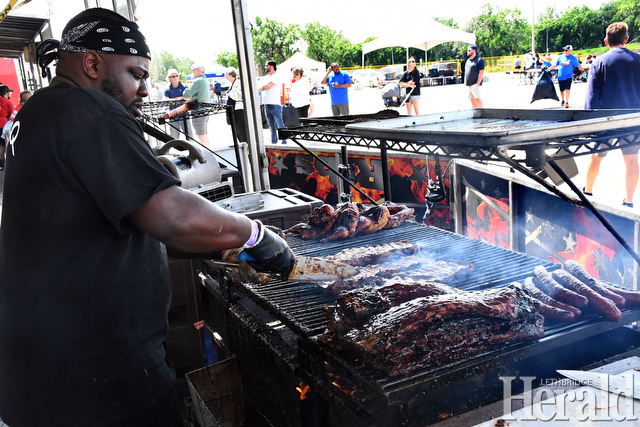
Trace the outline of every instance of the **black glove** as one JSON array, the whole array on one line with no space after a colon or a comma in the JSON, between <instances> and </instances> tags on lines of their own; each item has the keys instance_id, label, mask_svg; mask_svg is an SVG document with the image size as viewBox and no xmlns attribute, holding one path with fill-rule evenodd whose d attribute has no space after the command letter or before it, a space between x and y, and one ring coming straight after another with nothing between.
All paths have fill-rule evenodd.
<instances>
[{"instance_id":1,"label":"black glove","mask_svg":"<svg viewBox=\"0 0 640 427\"><path fill-rule=\"evenodd\" d=\"M275 233L265 227L257 220L261 229L258 241L252 246L244 249L239 255L240 261L245 261L254 269L261 272L280 274L283 278L287 278L293 269L295 261L295 256L285 241Z\"/></svg>"}]
</instances>

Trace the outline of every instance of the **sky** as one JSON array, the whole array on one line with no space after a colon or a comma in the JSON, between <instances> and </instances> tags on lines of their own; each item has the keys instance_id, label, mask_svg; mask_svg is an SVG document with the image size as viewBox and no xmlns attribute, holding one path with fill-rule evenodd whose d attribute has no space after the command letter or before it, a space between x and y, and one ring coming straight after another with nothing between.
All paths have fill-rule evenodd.
<instances>
[{"instance_id":1,"label":"sky","mask_svg":"<svg viewBox=\"0 0 640 427\"><path fill-rule=\"evenodd\" d=\"M436 17L453 18L461 29L480 13L483 5L489 3L496 9L519 9L525 19L530 22L549 7L555 7L560 13L568 8L586 6L597 10L606 0L526 0L516 2L512 0L484 0L478 1L458 0L453 8L449 1L415 0L405 0L396 3L390 0L351 0L339 8L331 7L333 3L283 0L245 0L248 17L252 22L256 16L265 17L287 24L291 23L303 26L309 22L318 22L340 32L354 44L363 42L369 37L378 37L388 34L401 26L410 25L419 27L421 18ZM236 48L230 0L139 0L137 9L138 23L153 52L167 51L178 57L190 58L196 62L208 62L213 60L221 50L235 52ZM63 27L70 18L84 9L84 0L34 0L19 9L19 13L41 15L50 7L52 12L51 21L54 38L59 38ZM92 0L89 4L102 4L109 8L113 0Z\"/></svg>"}]
</instances>

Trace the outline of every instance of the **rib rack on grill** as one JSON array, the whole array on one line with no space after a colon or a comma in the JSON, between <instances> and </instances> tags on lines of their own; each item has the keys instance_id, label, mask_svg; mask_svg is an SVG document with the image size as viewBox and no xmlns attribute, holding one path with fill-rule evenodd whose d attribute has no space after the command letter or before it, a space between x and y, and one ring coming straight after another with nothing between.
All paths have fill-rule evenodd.
<instances>
[{"instance_id":1,"label":"rib rack on grill","mask_svg":"<svg viewBox=\"0 0 640 427\"><path fill-rule=\"evenodd\" d=\"M503 288L480 291L453 292L411 299L396 305L384 302L376 303L376 296L364 302L372 307L360 311L344 310L347 304L354 306L353 301L341 295L343 307L335 306L330 317L333 328L320 338L321 342L339 349L358 352L370 366L384 371L391 377L406 376L419 369L457 360L489 351L503 345L542 337L544 330L544 318L538 313L539 303L515 284ZM403 294L405 289L387 289L386 299L395 292ZM396 301L403 300L401 295Z\"/></svg>"}]
</instances>

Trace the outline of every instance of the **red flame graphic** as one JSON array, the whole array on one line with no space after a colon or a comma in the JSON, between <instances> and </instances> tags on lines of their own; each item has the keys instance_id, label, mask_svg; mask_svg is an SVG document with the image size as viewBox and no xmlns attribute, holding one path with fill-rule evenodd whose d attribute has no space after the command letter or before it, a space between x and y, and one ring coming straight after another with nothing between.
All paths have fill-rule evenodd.
<instances>
[{"instance_id":1,"label":"red flame graphic","mask_svg":"<svg viewBox=\"0 0 640 427\"><path fill-rule=\"evenodd\" d=\"M474 219L467 213L467 225L465 228L465 232L468 237L487 242L504 248L511 249L509 238L509 222L501 217L499 212L492 208L484 201L478 205L476 212L478 217ZM508 199L498 199L490 198L496 203L506 212L509 213L508 203Z\"/></svg>"}]
</instances>

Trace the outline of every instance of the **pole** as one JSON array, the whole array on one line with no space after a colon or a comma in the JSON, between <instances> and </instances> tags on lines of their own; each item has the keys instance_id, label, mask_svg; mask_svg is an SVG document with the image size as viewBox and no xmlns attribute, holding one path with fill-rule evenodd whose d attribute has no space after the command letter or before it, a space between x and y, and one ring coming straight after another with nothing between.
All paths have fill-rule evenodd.
<instances>
[{"instance_id":1,"label":"pole","mask_svg":"<svg viewBox=\"0 0 640 427\"><path fill-rule=\"evenodd\" d=\"M242 85L242 93L247 122L247 143L249 151L249 163L251 167L252 180L246 181L253 184L253 188L246 188L247 191L258 191L270 188L268 170L268 160L263 139L263 133L258 92L258 87L250 30L251 26L246 9L246 0L231 0L232 11L238 57L238 62Z\"/></svg>"},{"instance_id":2,"label":"pole","mask_svg":"<svg viewBox=\"0 0 640 427\"><path fill-rule=\"evenodd\" d=\"M534 6L535 0L532 0L532 41L531 48L532 52L536 52L535 45L535 15Z\"/></svg>"}]
</instances>

